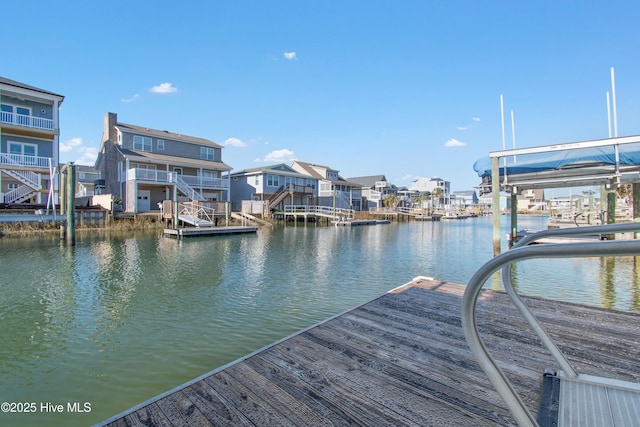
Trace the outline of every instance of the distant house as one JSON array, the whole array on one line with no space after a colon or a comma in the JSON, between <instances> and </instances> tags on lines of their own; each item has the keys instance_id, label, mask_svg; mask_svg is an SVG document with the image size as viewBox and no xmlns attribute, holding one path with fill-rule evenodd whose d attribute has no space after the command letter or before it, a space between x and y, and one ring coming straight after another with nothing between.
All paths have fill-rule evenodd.
<instances>
[{"instance_id":1,"label":"distant house","mask_svg":"<svg viewBox=\"0 0 640 427\"><path fill-rule=\"evenodd\" d=\"M478 203L481 212L492 212L493 202L492 193L486 193L479 197ZM500 192L499 199L499 209L502 213L511 209L511 198L510 193L504 192Z\"/></svg>"},{"instance_id":2,"label":"distant house","mask_svg":"<svg viewBox=\"0 0 640 427\"><path fill-rule=\"evenodd\" d=\"M477 194L475 190L467 190L465 191L453 191L452 196L453 203L456 207L463 208L467 208L478 205L478 198Z\"/></svg>"},{"instance_id":3,"label":"distant house","mask_svg":"<svg viewBox=\"0 0 640 427\"><path fill-rule=\"evenodd\" d=\"M64 97L55 93L2 77L0 77L0 203L14 204L25 203L58 203L58 194L59 132L59 109Z\"/></svg>"},{"instance_id":4,"label":"distant house","mask_svg":"<svg viewBox=\"0 0 640 427\"><path fill-rule=\"evenodd\" d=\"M383 175L375 175L371 176L353 177L346 179L347 181L361 186L362 200L362 205L364 209L382 207L384 197L389 194L397 195L397 188L387 181L386 177Z\"/></svg>"},{"instance_id":5,"label":"distant house","mask_svg":"<svg viewBox=\"0 0 640 427\"><path fill-rule=\"evenodd\" d=\"M318 205L323 206L347 209L362 210L362 193L360 185L346 180L339 175L339 171L329 167L310 163L302 162L296 160L292 163L291 167L302 174L319 180L318 195Z\"/></svg>"},{"instance_id":6,"label":"distant house","mask_svg":"<svg viewBox=\"0 0 640 427\"><path fill-rule=\"evenodd\" d=\"M535 212L542 212L547 210L547 203L544 196L544 189L527 189L518 194L518 212L530 213Z\"/></svg>"},{"instance_id":7,"label":"distant house","mask_svg":"<svg viewBox=\"0 0 640 427\"><path fill-rule=\"evenodd\" d=\"M450 199L450 182L440 178L435 177L433 178L420 177L412 182L409 187L410 190L420 194L430 193L434 203L434 207L438 207L447 204ZM441 192L440 196L436 200L433 196L438 188Z\"/></svg>"},{"instance_id":8,"label":"distant house","mask_svg":"<svg viewBox=\"0 0 640 427\"><path fill-rule=\"evenodd\" d=\"M282 210L284 205L310 205L317 196L318 192L318 179L301 173L286 164L277 164L236 171L230 174L231 200L237 211L240 202L249 200L256 201L264 201L268 204L267 209L273 209Z\"/></svg>"},{"instance_id":9,"label":"distant house","mask_svg":"<svg viewBox=\"0 0 640 427\"><path fill-rule=\"evenodd\" d=\"M232 169L222 161L221 146L207 139L118 122L116 113L107 113L104 118L104 130L103 139L95 166L105 183L105 194L111 193L114 198L122 199L125 212L135 213L159 209L158 203L164 200L203 201L230 201L228 176L224 179L222 174Z\"/></svg>"},{"instance_id":10,"label":"distant house","mask_svg":"<svg viewBox=\"0 0 640 427\"><path fill-rule=\"evenodd\" d=\"M100 194L102 187L99 173L94 166L81 165L77 164L75 166L76 184L75 193L76 197L92 196L95 194ZM98 190L96 192L96 186Z\"/></svg>"}]
</instances>

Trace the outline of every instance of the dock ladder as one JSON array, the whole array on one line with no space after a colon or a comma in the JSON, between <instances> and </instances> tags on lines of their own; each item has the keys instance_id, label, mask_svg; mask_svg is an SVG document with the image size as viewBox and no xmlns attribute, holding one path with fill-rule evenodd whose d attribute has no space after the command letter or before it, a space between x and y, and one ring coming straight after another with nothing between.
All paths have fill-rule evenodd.
<instances>
[{"instance_id":1,"label":"dock ladder","mask_svg":"<svg viewBox=\"0 0 640 427\"><path fill-rule=\"evenodd\" d=\"M464 293L462 304L462 324L465 337L472 353L519 425L526 426L552 425L557 426L637 426L640 422L640 384L609 378L587 375L577 373L515 291L511 278L512 263L528 259L618 256L640 256L640 240L596 240L577 243L557 243L526 246L542 238L594 235L607 235L626 232L640 232L640 223L630 223L596 226L552 229L525 236L509 251L499 255L483 265L471 278ZM543 394L549 391L554 395L552 407L552 418L545 412L545 399L541 398L539 415L535 419L488 351L479 335L476 319L476 303L484 284L489 276L502 269L502 281L506 292L561 368L558 372L546 372L543 379Z\"/></svg>"}]
</instances>

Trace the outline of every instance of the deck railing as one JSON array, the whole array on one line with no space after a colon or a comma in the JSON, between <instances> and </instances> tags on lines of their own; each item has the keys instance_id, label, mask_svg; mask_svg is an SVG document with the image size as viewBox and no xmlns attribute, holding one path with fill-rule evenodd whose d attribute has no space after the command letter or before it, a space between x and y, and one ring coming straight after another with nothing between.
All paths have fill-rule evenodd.
<instances>
[{"instance_id":1,"label":"deck railing","mask_svg":"<svg viewBox=\"0 0 640 427\"><path fill-rule=\"evenodd\" d=\"M54 122L52 119L43 118L34 116L20 114L9 112L2 111L0 114L0 122L2 123L14 125L36 129L39 129L51 131L55 129Z\"/></svg>"},{"instance_id":2,"label":"deck railing","mask_svg":"<svg viewBox=\"0 0 640 427\"><path fill-rule=\"evenodd\" d=\"M161 183L173 184L179 179L188 185L197 189L201 188L206 189L224 190L229 188L228 180L220 178L216 178L200 176L195 176L178 174L174 172L170 172L154 169L132 168L127 171L127 179L131 180L135 179L140 180Z\"/></svg>"},{"instance_id":3,"label":"deck railing","mask_svg":"<svg viewBox=\"0 0 640 427\"><path fill-rule=\"evenodd\" d=\"M342 217L350 219L354 217L355 211L351 209L337 208L330 207L324 206L320 206L294 205L285 205L285 213L307 213L333 218L338 218Z\"/></svg>"},{"instance_id":4,"label":"deck railing","mask_svg":"<svg viewBox=\"0 0 640 427\"><path fill-rule=\"evenodd\" d=\"M28 155L5 153L0 153L0 164L4 166L14 167L19 168L32 168L43 169L48 170L50 165L52 161L52 158L46 157Z\"/></svg>"},{"instance_id":5,"label":"deck railing","mask_svg":"<svg viewBox=\"0 0 640 427\"><path fill-rule=\"evenodd\" d=\"M557 243L529 246L525 246L541 238L586 235L597 235L640 231L640 223L630 223L599 226L553 229L543 231L524 237L509 251L497 256L482 266L469 281L462 300L462 321L463 331L472 353L520 426L536 426L537 422L493 358L492 358L479 335L476 318L476 303L483 285L492 274L502 269L503 284L508 295L568 377L573 379L578 375L535 317L516 293L511 280L511 267L515 262L528 259L619 256L640 256L640 240L585 241L584 243Z\"/></svg>"}]
</instances>

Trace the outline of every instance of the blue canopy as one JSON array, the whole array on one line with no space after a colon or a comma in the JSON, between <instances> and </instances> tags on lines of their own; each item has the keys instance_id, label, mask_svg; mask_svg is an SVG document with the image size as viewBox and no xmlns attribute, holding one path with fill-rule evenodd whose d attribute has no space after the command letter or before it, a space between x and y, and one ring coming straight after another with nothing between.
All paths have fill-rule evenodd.
<instances>
[{"instance_id":1,"label":"blue canopy","mask_svg":"<svg viewBox=\"0 0 640 427\"><path fill-rule=\"evenodd\" d=\"M583 167L592 167L604 165L616 165L615 147L610 144L609 146L569 149L537 153L506 156L506 167L507 175L513 175L565 169ZM619 151L619 165L640 165L640 144L632 144L618 145ZM473 166L479 177L491 176L491 158L487 156L476 161ZM500 176L505 175L504 158L499 158Z\"/></svg>"}]
</instances>

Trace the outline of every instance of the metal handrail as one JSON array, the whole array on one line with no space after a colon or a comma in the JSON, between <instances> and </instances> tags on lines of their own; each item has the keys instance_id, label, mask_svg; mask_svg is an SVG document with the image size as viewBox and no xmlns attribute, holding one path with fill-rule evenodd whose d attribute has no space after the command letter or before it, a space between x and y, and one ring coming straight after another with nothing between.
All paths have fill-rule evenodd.
<instances>
[{"instance_id":1,"label":"metal handrail","mask_svg":"<svg viewBox=\"0 0 640 427\"><path fill-rule=\"evenodd\" d=\"M511 282L511 265L517 261L538 258L558 258L608 256L627 256L640 255L640 240L601 241L578 243L561 243L530 246L524 246L543 237L608 233L616 233L640 230L640 223L547 230L522 238L519 245L485 263L473 276L467 285L462 302L462 324L465 337L473 355L520 426L536 426L537 422L493 358L488 352L480 337L475 316L477 299L484 284L491 275L503 268L503 277L509 277L505 288L515 304L562 367L575 375L574 371L560 352L516 293Z\"/></svg>"}]
</instances>

